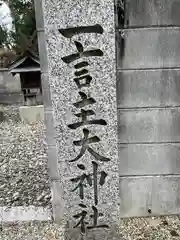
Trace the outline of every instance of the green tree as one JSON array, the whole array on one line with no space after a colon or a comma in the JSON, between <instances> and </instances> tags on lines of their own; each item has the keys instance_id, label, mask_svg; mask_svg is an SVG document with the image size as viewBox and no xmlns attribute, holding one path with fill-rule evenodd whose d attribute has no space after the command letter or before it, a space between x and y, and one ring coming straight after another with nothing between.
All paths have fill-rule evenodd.
<instances>
[{"instance_id":1,"label":"green tree","mask_svg":"<svg viewBox=\"0 0 180 240\"><path fill-rule=\"evenodd\" d=\"M36 29L35 12L34 8L34 4L33 0L30 0L25 2L24 0L9 0L9 6L11 10L12 13L13 21L15 28L15 32L11 34L13 38L15 43L17 54L19 54L25 50L28 46L29 45L27 41L25 39L30 40L33 34Z\"/></svg>"},{"instance_id":2,"label":"green tree","mask_svg":"<svg viewBox=\"0 0 180 240\"><path fill-rule=\"evenodd\" d=\"M0 48L5 47L3 46L8 46L8 36L6 35L8 35L6 30L4 29L0 26Z\"/></svg>"},{"instance_id":3,"label":"green tree","mask_svg":"<svg viewBox=\"0 0 180 240\"><path fill-rule=\"evenodd\" d=\"M5 2L7 2L10 8L13 21L14 29L9 34L9 39L6 43L5 38L7 41L7 37L8 38L6 33L4 33L5 35L6 36L2 35L2 41L3 41L7 44L9 43L14 49L18 55L22 54L24 51L34 43L34 51L37 52L37 37L34 33L34 40L30 41L33 34L36 30L35 12L33 0L26 1L22 0L8 0ZM0 38L0 42L1 44L1 40Z\"/></svg>"}]
</instances>

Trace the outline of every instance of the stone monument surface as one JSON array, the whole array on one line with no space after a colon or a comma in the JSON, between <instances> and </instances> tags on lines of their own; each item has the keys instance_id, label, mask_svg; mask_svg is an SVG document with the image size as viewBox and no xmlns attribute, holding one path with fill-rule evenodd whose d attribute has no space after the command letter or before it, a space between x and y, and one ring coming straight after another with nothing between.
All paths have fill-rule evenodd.
<instances>
[{"instance_id":1,"label":"stone monument surface","mask_svg":"<svg viewBox=\"0 0 180 240\"><path fill-rule=\"evenodd\" d=\"M119 205L120 201L119 190L117 135L116 79L115 34L114 2L111 0L85 0L81 1L75 0L44 0L43 7L48 58L49 80L51 95L52 106L55 128L59 176L53 183L53 194L55 218L61 218L67 227L67 239L84 239L83 235L87 239L119 239L117 228L119 220ZM62 191L58 192L58 185L61 186Z\"/></svg>"}]
</instances>

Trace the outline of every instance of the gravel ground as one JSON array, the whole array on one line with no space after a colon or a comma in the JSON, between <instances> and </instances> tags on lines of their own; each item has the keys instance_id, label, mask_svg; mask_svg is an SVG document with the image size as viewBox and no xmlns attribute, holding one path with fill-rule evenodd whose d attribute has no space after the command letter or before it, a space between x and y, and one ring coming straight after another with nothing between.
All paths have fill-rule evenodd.
<instances>
[{"instance_id":1,"label":"gravel ground","mask_svg":"<svg viewBox=\"0 0 180 240\"><path fill-rule=\"evenodd\" d=\"M28 125L20 121L18 113L18 106L0 106L0 111L3 111L5 116L5 121L0 122L0 206L27 206L31 205L38 206L45 206L50 205L50 197L49 180L47 170L47 146L45 141L44 126L40 121L32 125ZM173 217L125 219L121 221L120 227L122 235L121 240L173 240L180 239L180 219L175 216ZM22 223L10 225L0 224L0 240L64 240L62 227L51 222L41 223Z\"/></svg>"},{"instance_id":2,"label":"gravel ground","mask_svg":"<svg viewBox=\"0 0 180 240\"><path fill-rule=\"evenodd\" d=\"M31 205L38 206L46 206L50 204L50 195L49 180L47 168L47 146L45 141L44 124L40 122L30 125L24 123L20 121L18 111L19 113L18 106L4 106L0 105L0 111L3 111L5 118L4 122L0 122L0 206L27 206Z\"/></svg>"},{"instance_id":3,"label":"gravel ground","mask_svg":"<svg viewBox=\"0 0 180 240\"><path fill-rule=\"evenodd\" d=\"M173 216L171 217L165 217L157 218L159 217L153 218L142 218L126 219L122 220L121 227L121 233L125 240L169 240L169 239L173 240L180 239L180 220L177 216Z\"/></svg>"},{"instance_id":4,"label":"gravel ground","mask_svg":"<svg viewBox=\"0 0 180 240\"><path fill-rule=\"evenodd\" d=\"M143 218L130 219L122 220L120 226L122 236L120 240L175 240L180 239L180 221L178 217L163 217L161 218ZM62 226L55 224L48 222L50 223L34 223L11 225L2 225L2 231L0 231L0 240L64 240Z\"/></svg>"}]
</instances>

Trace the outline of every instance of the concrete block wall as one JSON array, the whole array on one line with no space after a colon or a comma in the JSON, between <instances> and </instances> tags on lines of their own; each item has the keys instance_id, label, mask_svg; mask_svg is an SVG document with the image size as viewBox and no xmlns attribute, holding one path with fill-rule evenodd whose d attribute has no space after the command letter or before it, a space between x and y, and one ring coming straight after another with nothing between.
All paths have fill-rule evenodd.
<instances>
[{"instance_id":1,"label":"concrete block wall","mask_svg":"<svg viewBox=\"0 0 180 240\"><path fill-rule=\"evenodd\" d=\"M159 1L153 0L127 0L125 16L126 20L126 25L124 29L118 29L118 40L119 46L117 70L118 120L120 179L121 203L121 217L177 214L180 212L180 158L179 154L180 146L180 73L180 20L179 16L180 12L180 1L174 0L163 0Z\"/></svg>"}]
</instances>

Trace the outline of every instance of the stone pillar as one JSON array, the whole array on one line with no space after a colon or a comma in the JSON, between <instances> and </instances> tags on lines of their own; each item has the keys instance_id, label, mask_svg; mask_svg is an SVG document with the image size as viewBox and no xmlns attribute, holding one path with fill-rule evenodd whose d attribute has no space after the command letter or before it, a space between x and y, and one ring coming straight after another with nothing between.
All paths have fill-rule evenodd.
<instances>
[{"instance_id":1,"label":"stone pillar","mask_svg":"<svg viewBox=\"0 0 180 240\"><path fill-rule=\"evenodd\" d=\"M113 0L85 0L81 1L75 0L44 0L43 8L45 24L46 42L48 53L49 78L54 121L56 132L56 142L58 162L59 177L54 186L53 193L53 201L55 219L62 219L66 226L67 232L66 239L85 239L94 239L98 240L103 239L121 239L118 235L117 228L119 220L119 206L120 200L119 189L117 135L116 79L115 36L114 4ZM59 185L63 189L61 193L57 190Z\"/></svg>"}]
</instances>

